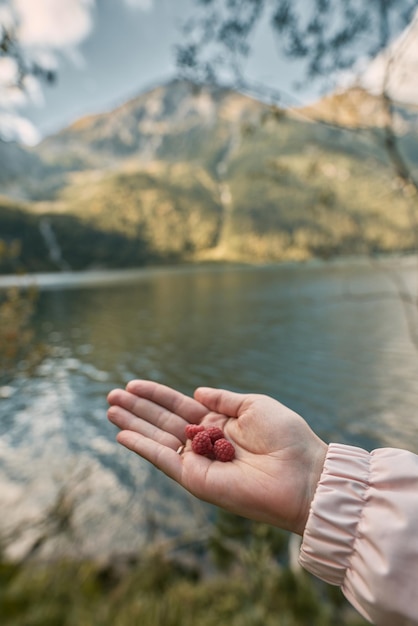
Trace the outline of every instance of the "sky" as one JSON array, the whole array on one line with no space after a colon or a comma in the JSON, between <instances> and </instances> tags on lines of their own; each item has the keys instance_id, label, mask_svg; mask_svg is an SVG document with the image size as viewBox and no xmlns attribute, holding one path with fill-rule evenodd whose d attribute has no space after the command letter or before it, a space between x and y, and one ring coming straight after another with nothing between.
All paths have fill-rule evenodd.
<instances>
[{"instance_id":1,"label":"sky","mask_svg":"<svg viewBox=\"0 0 418 626\"><path fill-rule=\"evenodd\" d=\"M98 0L93 10L91 31L77 47L75 55L61 55L57 73L58 79L55 85L44 88L44 105L27 108L25 112L43 133L52 132L82 115L98 112L112 108L127 99L148 88L171 78L176 73L173 48L179 36L179 25L183 10L188 4L188 0L159 0L154 7L151 0Z\"/></svg>"},{"instance_id":2,"label":"sky","mask_svg":"<svg viewBox=\"0 0 418 626\"><path fill-rule=\"evenodd\" d=\"M19 37L28 48L31 54L36 53L42 61L57 71L57 83L49 86L40 84L37 80L28 80L27 91L30 98L15 94L7 106L3 106L3 117L11 125L14 118L14 129L9 138L31 144L69 124L81 116L109 110L128 99L174 77L176 73L174 47L181 39L180 27L191 14L192 0L0 0L0 25L2 17L2 9L11 7L18 12L21 22ZM271 32L261 24L255 38L255 54L251 56L247 66L247 77L287 92L292 93L295 73L289 71L289 61L279 58ZM2 85L2 68L6 79L14 69L0 64L0 93ZM296 101L305 97L297 92Z\"/></svg>"},{"instance_id":3,"label":"sky","mask_svg":"<svg viewBox=\"0 0 418 626\"><path fill-rule=\"evenodd\" d=\"M33 145L43 137L68 125L81 116L109 110L140 93L174 77L176 72L174 47L181 39L180 26L191 14L193 0L0 0L0 25L11 19L11 9L18 16L19 40L23 42L29 53L56 71L58 79L54 85L46 86L33 78L27 79L25 96L7 88L16 68L4 58L0 58L0 132L9 139L15 139ZM303 90L296 90L293 84L304 76L301 66L280 56L268 24L262 22L257 30L254 42L254 51L247 64L245 74L248 79L278 90L284 94L288 104L306 104L321 95L315 85L309 84ZM378 59L368 69L369 83L378 85L383 65L382 59ZM414 63L413 72L418 69L418 45ZM410 79L407 83L415 88L416 80Z\"/></svg>"}]
</instances>

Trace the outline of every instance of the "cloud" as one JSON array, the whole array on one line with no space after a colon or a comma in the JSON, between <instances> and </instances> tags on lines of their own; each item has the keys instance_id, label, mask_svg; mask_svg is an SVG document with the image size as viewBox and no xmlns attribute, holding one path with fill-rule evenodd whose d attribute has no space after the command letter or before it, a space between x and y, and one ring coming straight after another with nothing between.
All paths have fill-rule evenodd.
<instances>
[{"instance_id":1,"label":"cloud","mask_svg":"<svg viewBox=\"0 0 418 626\"><path fill-rule=\"evenodd\" d=\"M89 35L93 26L92 16L91 12L94 6L94 0L35 0L12 0L12 5L18 18L18 37L22 44L29 47L39 47L43 49L52 48L58 50L77 45Z\"/></svg>"},{"instance_id":2,"label":"cloud","mask_svg":"<svg viewBox=\"0 0 418 626\"><path fill-rule=\"evenodd\" d=\"M45 69L52 70L59 70L59 60L63 55L76 65L83 66L83 58L79 49L80 44L90 35L94 26L94 12L100 0L5 0L0 0L0 38L3 28L15 31L23 57ZM36 135L32 125L24 124L22 117L10 113L30 102L43 103L41 83L35 77L26 77L20 87L18 84L16 63L12 58L4 57L0 61L0 137L9 139L24 138L32 143ZM124 6L133 10L150 11L154 5L154 0L123 0Z\"/></svg>"},{"instance_id":3,"label":"cloud","mask_svg":"<svg viewBox=\"0 0 418 626\"><path fill-rule=\"evenodd\" d=\"M15 59L8 57L0 57L0 89L1 89L15 83L18 77L18 65Z\"/></svg>"},{"instance_id":4,"label":"cloud","mask_svg":"<svg viewBox=\"0 0 418 626\"><path fill-rule=\"evenodd\" d=\"M3 29L15 31L22 57L48 70L56 70L59 65L59 58L63 54L77 64L82 64L82 58L77 47L91 33L93 26L93 11L95 7L95 0L9 0L7 4L0 4L0 36ZM18 69L15 59L5 56L0 59L0 138L27 142L33 144L39 137L32 124L12 111L25 105L29 102L42 103L43 99L40 82L32 76L27 76L19 84Z\"/></svg>"},{"instance_id":5,"label":"cloud","mask_svg":"<svg viewBox=\"0 0 418 626\"><path fill-rule=\"evenodd\" d=\"M40 134L33 124L27 119L15 113L0 112L0 136L5 141L15 141L29 145L36 145L40 140Z\"/></svg>"}]
</instances>

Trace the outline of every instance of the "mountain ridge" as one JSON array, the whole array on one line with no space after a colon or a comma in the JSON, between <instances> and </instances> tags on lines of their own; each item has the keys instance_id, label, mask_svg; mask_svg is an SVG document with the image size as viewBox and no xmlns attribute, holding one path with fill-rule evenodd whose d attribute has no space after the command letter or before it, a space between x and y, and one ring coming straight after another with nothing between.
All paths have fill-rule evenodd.
<instances>
[{"instance_id":1,"label":"mountain ridge","mask_svg":"<svg viewBox=\"0 0 418 626\"><path fill-rule=\"evenodd\" d=\"M18 191L18 199L25 202L20 219L26 212L32 224L46 218L61 247L63 257L72 268L127 266L150 262L211 260L301 260L317 256L412 249L414 244L408 217L408 198L397 189L380 141L378 124L360 133L333 123L312 121L312 115L327 115L331 106L327 100L306 118L307 111L289 112L225 88L197 86L177 79L132 98L109 112L85 116L28 151L33 164L19 176L18 170L2 187L3 193ZM15 238L19 233L4 200L0 204L0 237ZM414 167L418 162L418 153L412 141L407 145ZM112 240L125 243L125 250L106 249ZM52 264L46 249L41 267ZM31 258L29 270L34 268L34 254ZM27 237L23 247L32 245Z\"/></svg>"}]
</instances>

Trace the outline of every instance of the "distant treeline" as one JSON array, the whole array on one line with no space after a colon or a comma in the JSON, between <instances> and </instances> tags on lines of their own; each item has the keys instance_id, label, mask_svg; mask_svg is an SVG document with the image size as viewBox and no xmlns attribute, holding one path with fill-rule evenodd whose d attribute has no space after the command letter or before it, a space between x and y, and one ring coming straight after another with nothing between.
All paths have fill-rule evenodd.
<instances>
[{"instance_id":1,"label":"distant treeline","mask_svg":"<svg viewBox=\"0 0 418 626\"><path fill-rule=\"evenodd\" d=\"M38 215L14 206L0 205L0 272L4 274L13 273L56 271L66 268L76 270L106 267L116 268L141 266L147 263L160 261L158 256L149 251L145 241L141 241L138 237L134 240L127 237L120 233L106 231L84 222L80 218L70 215ZM45 233L45 224L55 237L60 254L54 256Z\"/></svg>"}]
</instances>

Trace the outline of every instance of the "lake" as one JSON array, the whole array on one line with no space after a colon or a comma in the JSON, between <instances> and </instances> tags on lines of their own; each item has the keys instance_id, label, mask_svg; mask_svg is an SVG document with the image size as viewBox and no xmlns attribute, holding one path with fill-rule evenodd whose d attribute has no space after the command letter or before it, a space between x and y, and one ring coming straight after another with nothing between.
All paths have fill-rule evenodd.
<instances>
[{"instance_id":1,"label":"lake","mask_svg":"<svg viewBox=\"0 0 418 626\"><path fill-rule=\"evenodd\" d=\"M44 544L43 551L75 549L80 554L103 554L140 549L144 542L159 536L169 537L204 527L211 512L153 468L115 443L116 430L106 419L106 393L133 378L151 378L191 394L196 386L206 385L271 395L300 413L323 438L366 447L403 446L418 453L418 350L411 341L408 313L418 325L418 308L402 301L396 289L394 277L416 294L418 260L409 257L401 259L359 260L292 265L188 267L101 274L102 280L38 279L42 288L35 323L37 337L50 348L48 357L31 378L16 377L0 399L0 499L2 531L14 536L8 551L12 557L27 552L37 538L50 533L56 538ZM57 518L67 511L72 536L60 534Z\"/></svg>"}]
</instances>

